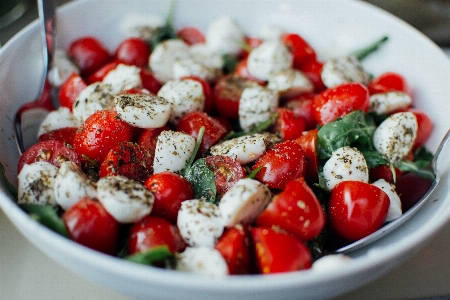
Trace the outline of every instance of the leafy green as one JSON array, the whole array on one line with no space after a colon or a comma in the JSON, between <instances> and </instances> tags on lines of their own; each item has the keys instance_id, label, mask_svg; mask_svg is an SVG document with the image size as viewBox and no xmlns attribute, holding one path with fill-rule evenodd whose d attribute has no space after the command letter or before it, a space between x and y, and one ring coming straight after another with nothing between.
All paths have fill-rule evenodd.
<instances>
[{"instance_id":1,"label":"leafy green","mask_svg":"<svg viewBox=\"0 0 450 300\"><path fill-rule=\"evenodd\" d=\"M150 250L140 253L132 254L134 255L125 256L124 259L137 263L145 265L157 265L162 263L173 258L173 254L172 254L169 249L165 244L164 246L160 246L152 248Z\"/></svg>"},{"instance_id":2,"label":"leafy green","mask_svg":"<svg viewBox=\"0 0 450 300\"><path fill-rule=\"evenodd\" d=\"M414 156L414 161L402 160L395 165L400 170L404 172L411 172L415 173L420 176L427 179L434 180L436 175L430 170L426 169L429 165L434 156L424 147L421 147L415 151Z\"/></svg>"},{"instance_id":3,"label":"leafy green","mask_svg":"<svg viewBox=\"0 0 450 300\"><path fill-rule=\"evenodd\" d=\"M156 34L154 39L152 41L152 49L153 49L164 40L172 39L176 39L178 37L176 32L172 24L173 24L173 14L175 5L175 1L173 0L171 2L171 3L168 14L166 17L166 21L164 26L159 29Z\"/></svg>"},{"instance_id":4,"label":"leafy green","mask_svg":"<svg viewBox=\"0 0 450 300\"><path fill-rule=\"evenodd\" d=\"M389 160L384 156L380 153L375 150L369 149L359 149L359 151L363 154L369 169L371 169L379 165L389 165Z\"/></svg>"},{"instance_id":5,"label":"leafy green","mask_svg":"<svg viewBox=\"0 0 450 300\"><path fill-rule=\"evenodd\" d=\"M254 170L248 175L247 174L247 178L253 179L256 175L264 166L260 166Z\"/></svg>"},{"instance_id":6,"label":"leafy green","mask_svg":"<svg viewBox=\"0 0 450 300\"><path fill-rule=\"evenodd\" d=\"M326 159L330 158L333 151L345 146L351 146L363 149L372 149L372 135L376 128L374 121L362 111L357 110L345 115L345 116L327 124L320 128L318 132L317 145L317 153L319 159Z\"/></svg>"},{"instance_id":7,"label":"leafy green","mask_svg":"<svg viewBox=\"0 0 450 300\"><path fill-rule=\"evenodd\" d=\"M0 163L0 183L7 188L9 192L10 192L17 197L18 192L16 187L12 184L9 181L6 177L5 170L5 169L2 163Z\"/></svg>"},{"instance_id":8,"label":"leafy green","mask_svg":"<svg viewBox=\"0 0 450 300\"><path fill-rule=\"evenodd\" d=\"M239 62L239 60L236 56L229 54L225 54L222 56L223 64L223 72L226 74L230 74L234 72Z\"/></svg>"},{"instance_id":9,"label":"leafy green","mask_svg":"<svg viewBox=\"0 0 450 300\"><path fill-rule=\"evenodd\" d=\"M29 214L29 216L50 229L62 235L63 236L68 237L68 233L64 221L60 217L57 212L57 208L50 205L26 204L20 204L19 206L25 211Z\"/></svg>"},{"instance_id":10,"label":"leafy green","mask_svg":"<svg viewBox=\"0 0 450 300\"><path fill-rule=\"evenodd\" d=\"M205 128L206 127L202 126L199 131L196 142L193 152L190 157L188 161L186 166L182 172L184 175L187 171L192 165L196 157L202 141L205 129Z\"/></svg>"},{"instance_id":11,"label":"leafy green","mask_svg":"<svg viewBox=\"0 0 450 300\"><path fill-rule=\"evenodd\" d=\"M216 197L217 190L216 189L214 173L209 167L204 158L200 158L189 168L187 170L185 177L192 185L194 189L195 194L195 198L199 199L200 198L204 199L209 202L217 204Z\"/></svg>"},{"instance_id":12,"label":"leafy green","mask_svg":"<svg viewBox=\"0 0 450 300\"><path fill-rule=\"evenodd\" d=\"M268 120L265 121L258 124L258 125L248 132L236 132L232 131L225 136L223 140L227 140L247 135L249 135L262 132L269 128L275 121L277 119L278 115L279 114L275 113L270 116Z\"/></svg>"},{"instance_id":13,"label":"leafy green","mask_svg":"<svg viewBox=\"0 0 450 300\"><path fill-rule=\"evenodd\" d=\"M384 43L388 41L388 37L387 36L383 36L383 37L371 44L366 47L363 48L352 52L351 54L355 56L358 60L362 60L380 48Z\"/></svg>"}]
</instances>

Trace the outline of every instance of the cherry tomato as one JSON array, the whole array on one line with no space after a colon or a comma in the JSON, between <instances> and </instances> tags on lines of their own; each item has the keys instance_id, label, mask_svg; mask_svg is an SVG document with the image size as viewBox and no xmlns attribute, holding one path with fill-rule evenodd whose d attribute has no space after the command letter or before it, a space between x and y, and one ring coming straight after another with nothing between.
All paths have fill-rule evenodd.
<instances>
[{"instance_id":1,"label":"cherry tomato","mask_svg":"<svg viewBox=\"0 0 450 300\"><path fill-rule=\"evenodd\" d=\"M122 63L129 65L134 65L138 67L147 67L149 62L150 50L149 46L146 41L139 38L131 37L133 38L128 38L122 41L117 48L114 54L114 59Z\"/></svg>"},{"instance_id":2,"label":"cherry tomato","mask_svg":"<svg viewBox=\"0 0 450 300\"><path fill-rule=\"evenodd\" d=\"M18 164L18 174L25 164L31 164L35 162L41 161L45 161L59 167L62 161L71 161L75 163L79 167L81 167L81 162L76 152L69 148L61 142L56 140L49 140L45 141L39 142L29 148L20 156Z\"/></svg>"},{"instance_id":3,"label":"cherry tomato","mask_svg":"<svg viewBox=\"0 0 450 300\"><path fill-rule=\"evenodd\" d=\"M73 107L73 106L78 96L83 89L87 87L86 82L82 79L80 75L76 73L72 73L69 77L61 86L59 90L59 96L60 106L69 108L71 112Z\"/></svg>"},{"instance_id":4,"label":"cherry tomato","mask_svg":"<svg viewBox=\"0 0 450 300\"><path fill-rule=\"evenodd\" d=\"M69 47L68 52L69 55L80 69L81 75L88 75L92 73L97 70L105 64L111 59L111 56L106 48L99 40L94 37L86 36L73 41Z\"/></svg>"},{"instance_id":5,"label":"cherry tomato","mask_svg":"<svg viewBox=\"0 0 450 300\"><path fill-rule=\"evenodd\" d=\"M218 121L203 112L195 111L197 112L192 112L185 115L178 122L176 130L180 131L192 136L192 137L197 138L201 127L205 128L204 134L200 146L199 151L202 152L207 150L219 140L227 131L225 127Z\"/></svg>"},{"instance_id":6,"label":"cherry tomato","mask_svg":"<svg viewBox=\"0 0 450 300\"><path fill-rule=\"evenodd\" d=\"M378 165L369 170L369 175L371 182L373 182L380 179L383 179L390 183L394 184L396 180L394 180L394 175L391 169L388 165ZM403 172L399 170L400 169L394 167L395 174L395 178L398 178Z\"/></svg>"},{"instance_id":7,"label":"cherry tomato","mask_svg":"<svg viewBox=\"0 0 450 300\"><path fill-rule=\"evenodd\" d=\"M303 39L300 35L293 33L286 33L281 36L281 40L290 50L293 55L294 59L293 64L294 68L297 68L303 64L308 61L315 60L316 58L316 54L314 50L307 41Z\"/></svg>"},{"instance_id":8,"label":"cherry tomato","mask_svg":"<svg viewBox=\"0 0 450 300\"><path fill-rule=\"evenodd\" d=\"M158 80L154 77L153 73L149 70L144 68L142 68L140 72L141 79L143 88L147 89L149 91L153 94L156 95L161 87L161 85Z\"/></svg>"},{"instance_id":9,"label":"cherry tomato","mask_svg":"<svg viewBox=\"0 0 450 300\"><path fill-rule=\"evenodd\" d=\"M286 108L277 108L277 115L278 113L277 119L274 130L284 141L289 140L293 140L297 138L301 135L305 128L305 122L302 117L296 117L293 111Z\"/></svg>"},{"instance_id":10,"label":"cherry tomato","mask_svg":"<svg viewBox=\"0 0 450 300\"><path fill-rule=\"evenodd\" d=\"M251 49L242 49L242 50L239 55L239 58L242 60L247 58L249 54L249 52L248 50L257 48L258 46L262 44L263 40L258 38L252 37L246 37L245 40L245 44Z\"/></svg>"},{"instance_id":11,"label":"cherry tomato","mask_svg":"<svg viewBox=\"0 0 450 300\"><path fill-rule=\"evenodd\" d=\"M314 86L314 90L317 94L318 93L322 91L326 88L322 80L321 75L322 69L324 64L322 62L315 60L307 60L297 67L296 68L300 70L310 79Z\"/></svg>"},{"instance_id":12,"label":"cherry tomato","mask_svg":"<svg viewBox=\"0 0 450 300\"><path fill-rule=\"evenodd\" d=\"M368 87L370 94L381 93L393 91L400 91L408 94L412 96L411 90L404 76L394 72L386 72L374 79L369 83Z\"/></svg>"},{"instance_id":13,"label":"cherry tomato","mask_svg":"<svg viewBox=\"0 0 450 300\"><path fill-rule=\"evenodd\" d=\"M163 172L154 174L145 181L144 186L154 194L154 202L151 215L158 216L165 218L175 224L177 219L178 211L183 201L195 198L194 197L194 190L191 184L183 177L177 174L170 172Z\"/></svg>"},{"instance_id":14,"label":"cherry tomato","mask_svg":"<svg viewBox=\"0 0 450 300\"><path fill-rule=\"evenodd\" d=\"M260 215L256 222L258 226L265 227L269 227L276 226L294 235L301 240L305 242L314 238L321 232L325 225L326 219L323 209L316 196L303 178L298 178L288 182L284 190L274 197L274 198Z\"/></svg>"},{"instance_id":15,"label":"cherry tomato","mask_svg":"<svg viewBox=\"0 0 450 300\"><path fill-rule=\"evenodd\" d=\"M361 110L367 113L369 106L369 93L366 87L358 83L346 83L333 88L328 89L317 95L313 103L315 120L321 125L324 125L355 110Z\"/></svg>"},{"instance_id":16,"label":"cherry tomato","mask_svg":"<svg viewBox=\"0 0 450 300\"><path fill-rule=\"evenodd\" d=\"M100 164L102 163L108 152L120 142L128 142L133 140L133 127L119 118L118 114L114 111L102 110L94 113L84 122L75 136L74 141L74 149L80 156L84 155Z\"/></svg>"},{"instance_id":17,"label":"cherry tomato","mask_svg":"<svg viewBox=\"0 0 450 300\"><path fill-rule=\"evenodd\" d=\"M102 177L116 175L121 175L137 181L144 182L153 172L153 160L154 156L147 150L137 144L129 142L124 142L118 144L110 150L100 167L99 176Z\"/></svg>"},{"instance_id":18,"label":"cherry tomato","mask_svg":"<svg viewBox=\"0 0 450 300\"><path fill-rule=\"evenodd\" d=\"M205 160L208 165L212 170L214 174L215 179L215 183L218 197L222 197L224 193L228 191L237 181L246 177L246 173L244 169L238 162L228 156L214 155L205 158Z\"/></svg>"},{"instance_id":19,"label":"cherry tomato","mask_svg":"<svg viewBox=\"0 0 450 300\"><path fill-rule=\"evenodd\" d=\"M311 129L313 130L304 131L300 137L294 141L299 144L302 148L306 158L305 163L306 163L305 168L306 168L305 175L306 180L310 182L318 182L318 166L316 146L318 129Z\"/></svg>"},{"instance_id":20,"label":"cherry tomato","mask_svg":"<svg viewBox=\"0 0 450 300\"><path fill-rule=\"evenodd\" d=\"M88 84L95 83L93 82L98 82L102 81L105 76L112 70L116 68L119 64L119 62L117 61L112 61L108 63L107 63L102 66L97 70L88 76L87 81Z\"/></svg>"},{"instance_id":21,"label":"cherry tomato","mask_svg":"<svg viewBox=\"0 0 450 300\"><path fill-rule=\"evenodd\" d=\"M209 114L213 112L214 110L214 102L213 95L211 87L208 82L196 76L186 76L181 78L181 80L186 79L190 79L194 80L198 82L202 85L203 91L205 98L205 102L203 111Z\"/></svg>"},{"instance_id":22,"label":"cherry tomato","mask_svg":"<svg viewBox=\"0 0 450 300\"><path fill-rule=\"evenodd\" d=\"M407 211L419 201L422 197L428 191L432 184L431 180L421 177L414 173L405 173L398 177L395 184L397 192L400 198L402 205L402 211L405 212Z\"/></svg>"},{"instance_id":23,"label":"cherry tomato","mask_svg":"<svg viewBox=\"0 0 450 300\"><path fill-rule=\"evenodd\" d=\"M433 122L429 116L424 112L418 109L412 108L405 110L411 112L415 115L418 124L417 131L417 135L413 146L413 150L414 150L424 145L426 141L427 141L433 130L434 125Z\"/></svg>"},{"instance_id":24,"label":"cherry tomato","mask_svg":"<svg viewBox=\"0 0 450 300\"><path fill-rule=\"evenodd\" d=\"M137 222L131 227L128 242L128 254L133 254L147 251L155 247L166 245L171 253L182 252L187 247L181 236L177 227L163 218L152 216L147 216Z\"/></svg>"},{"instance_id":25,"label":"cherry tomato","mask_svg":"<svg viewBox=\"0 0 450 300\"><path fill-rule=\"evenodd\" d=\"M238 119L239 102L243 90L248 87L255 86L255 82L236 75L230 74L219 79L213 89L213 93L215 104L216 110L218 114L226 118L233 119Z\"/></svg>"},{"instance_id":26,"label":"cherry tomato","mask_svg":"<svg viewBox=\"0 0 450 300\"><path fill-rule=\"evenodd\" d=\"M62 217L71 239L76 242L90 248L104 253L114 255L118 249L119 224L105 209L99 202L91 199L82 199L64 213Z\"/></svg>"},{"instance_id":27,"label":"cherry tomato","mask_svg":"<svg viewBox=\"0 0 450 300\"><path fill-rule=\"evenodd\" d=\"M305 156L300 145L293 141L284 141L267 150L255 163L252 168L252 170L262 167L255 177L257 179L272 188L281 189L285 188L288 181L292 180L304 175Z\"/></svg>"},{"instance_id":28,"label":"cherry tomato","mask_svg":"<svg viewBox=\"0 0 450 300\"><path fill-rule=\"evenodd\" d=\"M271 228L252 228L251 231L256 256L256 260L260 273L265 274L297 271L311 268L312 260L311 254L308 248L304 243L292 236L281 231L277 231Z\"/></svg>"},{"instance_id":29,"label":"cherry tomato","mask_svg":"<svg viewBox=\"0 0 450 300\"><path fill-rule=\"evenodd\" d=\"M54 140L61 142L66 145L72 145L76 133L78 129L77 127L66 127L58 129L40 135L38 139L39 141Z\"/></svg>"},{"instance_id":30,"label":"cherry tomato","mask_svg":"<svg viewBox=\"0 0 450 300\"><path fill-rule=\"evenodd\" d=\"M182 39L183 41L189 45L191 45L199 43L205 43L206 41L205 37L201 31L198 28L194 27L187 26L180 29L177 33L178 38Z\"/></svg>"},{"instance_id":31,"label":"cherry tomato","mask_svg":"<svg viewBox=\"0 0 450 300\"><path fill-rule=\"evenodd\" d=\"M251 274L253 269L252 262L252 256L250 251L251 243L249 228L238 225L225 231L216 244L215 249L219 251L227 263L230 274Z\"/></svg>"},{"instance_id":32,"label":"cherry tomato","mask_svg":"<svg viewBox=\"0 0 450 300\"><path fill-rule=\"evenodd\" d=\"M153 155L154 155L156 147L157 140L159 135L162 131L169 130L170 130L170 128L166 126L162 126L164 127L157 128L153 128L145 129L140 135L137 144L146 149Z\"/></svg>"},{"instance_id":33,"label":"cherry tomato","mask_svg":"<svg viewBox=\"0 0 450 300\"><path fill-rule=\"evenodd\" d=\"M242 59L237 65L235 69L235 74L240 77L253 81L260 85L264 85L267 83L255 77L249 72L247 64L247 59Z\"/></svg>"},{"instance_id":34,"label":"cherry tomato","mask_svg":"<svg viewBox=\"0 0 450 300\"><path fill-rule=\"evenodd\" d=\"M316 95L312 93L307 93L292 98L287 101L284 107L293 111L296 117L302 117L305 123L305 130L308 130L316 128L317 123L314 116L314 110L313 106L314 100Z\"/></svg>"},{"instance_id":35,"label":"cherry tomato","mask_svg":"<svg viewBox=\"0 0 450 300\"><path fill-rule=\"evenodd\" d=\"M340 236L350 241L356 241L378 230L382 225L386 217L390 202L388 195L381 189L368 183L357 181L343 181L333 188L329 202L328 211L328 218L331 229Z\"/></svg>"}]
</instances>

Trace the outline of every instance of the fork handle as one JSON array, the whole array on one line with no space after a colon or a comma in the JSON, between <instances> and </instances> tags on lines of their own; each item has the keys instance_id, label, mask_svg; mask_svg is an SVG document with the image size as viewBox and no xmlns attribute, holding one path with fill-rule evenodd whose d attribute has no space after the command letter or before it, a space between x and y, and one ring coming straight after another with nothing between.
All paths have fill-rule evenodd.
<instances>
[{"instance_id":1,"label":"fork handle","mask_svg":"<svg viewBox=\"0 0 450 300\"><path fill-rule=\"evenodd\" d=\"M41 31L42 45L43 52L44 72L42 81L41 86L41 90L43 90L49 72L52 66L55 45L56 21L55 17L56 13L56 0L38 0L38 8Z\"/></svg>"}]
</instances>

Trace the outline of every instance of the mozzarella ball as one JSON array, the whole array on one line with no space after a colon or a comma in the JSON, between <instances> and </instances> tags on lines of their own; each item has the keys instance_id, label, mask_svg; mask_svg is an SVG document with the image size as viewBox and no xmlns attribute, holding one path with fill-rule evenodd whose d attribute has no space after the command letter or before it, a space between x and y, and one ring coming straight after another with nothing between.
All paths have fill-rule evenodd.
<instances>
[{"instance_id":1,"label":"mozzarella ball","mask_svg":"<svg viewBox=\"0 0 450 300\"><path fill-rule=\"evenodd\" d=\"M51 132L51 131L67 127L78 127L78 121L72 113L67 107L60 107L53 111L49 112L41 123L37 135L38 137L45 133Z\"/></svg>"},{"instance_id":2,"label":"mozzarella ball","mask_svg":"<svg viewBox=\"0 0 450 300\"><path fill-rule=\"evenodd\" d=\"M219 251L213 248L205 247L187 247L184 252L178 255L175 269L179 271L187 272L210 277L221 277L225 276L229 274L228 266L225 260L222 256Z\"/></svg>"},{"instance_id":3,"label":"mozzarella ball","mask_svg":"<svg viewBox=\"0 0 450 300\"><path fill-rule=\"evenodd\" d=\"M221 55L225 54L229 54L236 55L241 51L240 43L244 43L245 35L242 29L228 16L223 17L219 18L212 22L207 29L205 36L207 45L211 50L211 51L220 53Z\"/></svg>"},{"instance_id":4,"label":"mozzarella ball","mask_svg":"<svg viewBox=\"0 0 450 300\"><path fill-rule=\"evenodd\" d=\"M330 88L338 86L342 84L354 82L360 83L365 85L369 82L369 77L359 60L354 56L350 55L341 57L329 59L324 65L321 72L321 77L323 82L326 87Z\"/></svg>"},{"instance_id":5,"label":"mozzarella ball","mask_svg":"<svg viewBox=\"0 0 450 300\"><path fill-rule=\"evenodd\" d=\"M248 87L244 89L241 95L238 112L239 114L239 123L244 132L248 132L261 123L270 120L271 115L275 113L278 106L279 98L277 92L261 86L256 86L254 87Z\"/></svg>"},{"instance_id":6,"label":"mozzarella ball","mask_svg":"<svg viewBox=\"0 0 450 300\"><path fill-rule=\"evenodd\" d=\"M369 111L374 112L378 114L390 114L401 109L406 108L410 106L412 102L412 98L407 94L402 92L394 91L393 92L379 93L371 95L369 99L370 102L369 107Z\"/></svg>"},{"instance_id":7,"label":"mozzarella ball","mask_svg":"<svg viewBox=\"0 0 450 300\"><path fill-rule=\"evenodd\" d=\"M119 64L116 68L108 72L102 81L106 84L110 84L112 88L112 93L115 94L134 88L142 88L142 82L140 74L140 68L123 64Z\"/></svg>"},{"instance_id":8,"label":"mozzarella ball","mask_svg":"<svg viewBox=\"0 0 450 300\"><path fill-rule=\"evenodd\" d=\"M171 39L162 42L155 47L152 52L149 59L149 66L153 72L154 75L157 80L164 83L170 80L174 79L173 72L173 67L175 62L179 60L189 58L189 48L187 44L181 40L175 39Z\"/></svg>"},{"instance_id":9,"label":"mozzarella ball","mask_svg":"<svg viewBox=\"0 0 450 300\"><path fill-rule=\"evenodd\" d=\"M398 218L402 215L402 206L400 198L395 189L395 186L392 184L383 179L380 179L372 183L375 187L376 186L381 189L388 195L390 202L388 212L386 217L385 222L389 222L394 220Z\"/></svg>"},{"instance_id":10,"label":"mozzarella ball","mask_svg":"<svg viewBox=\"0 0 450 300\"><path fill-rule=\"evenodd\" d=\"M40 161L30 164L25 164L18 176L18 204L25 204L56 205L54 190L54 186L55 178L58 168L52 164L45 161Z\"/></svg>"},{"instance_id":11,"label":"mozzarella ball","mask_svg":"<svg viewBox=\"0 0 450 300\"><path fill-rule=\"evenodd\" d=\"M48 79L51 84L56 87L60 87L73 73L79 73L79 69L76 65L70 58L68 54L62 49L56 49L54 54L53 61L53 65L48 75Z\"/></svg>"},{"instance_id":12,"label":"mozzarella ball","mask_svg":"<svg viewBox=\"0 0 450 300\"><path fill-rule=\"evenodd\" d=\"M97 82L89 85L81 91L76 100L73 106L72 113L81 125L85 120L95 112L101 110L106 110L114 108L114 93L111 85L101 82Z\"/></svg>"},{"instance_id":13,"label":"mozzarella ball","mask_svg":"<svg viewBox=\"0 0 450 300\"><path fill-rule=\"evenodd\" d=\"M281 97L288 97L292 95L303 93L313 92L314 86L312 82L301 71L293 69L285 69L274 73L269 77L269 81L267 87L272 90L279 92Z\"/></svg>"}]
</instances>

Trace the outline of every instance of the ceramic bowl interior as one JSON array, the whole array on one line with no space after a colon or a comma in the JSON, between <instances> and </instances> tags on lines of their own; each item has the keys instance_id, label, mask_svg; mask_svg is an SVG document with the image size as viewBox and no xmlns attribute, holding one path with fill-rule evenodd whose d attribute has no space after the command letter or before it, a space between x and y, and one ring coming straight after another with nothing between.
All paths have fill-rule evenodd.
<instances>
[{"instance_id":1,"label":"ceramic bowl interior","mask_svg":"<svg viewBox=\"0 0 450 300\"><path fill-rule=\"evenodd\" d=\"M267 276L232 276L220 279L213 279L133 264L92 251L57 235L32 220L16 206L15 201L2 183L0 187L0 206L8 217L24 236L49 256L77 274L124 294L139 298L166 299L170 298L185 299L315 299L335 296L356 288L373 280L399 264L423 246L450 218L449 178L448 173L448 155L438 162L443 175L441 183L428 203L415 215L398 229L375 243L351 254L353 258L344 268L331 269L324 272L306 271ZM286 30L299 33L316 49L321 59L344 54L368 44L387 34L390 41L377 52L364 61L365 68L372 74L377 75L387 71L399 72L406 77L414 91L414 105L427 112L436 124L427 146L433 152L449 128L450 61L440 49L424 36L402 21L379 9L360 1L275 0L271 1L251 0L186 0L176 2L174 21L175 27L194 25L204 30L211 21L223 15L228 15L235 19L249 35L257 35L265 24L274 24ZM13 137L12 124L14 114L20 105L35 98L38 92L42 66L38 25L35 21L7 43L0 51L0 140L0 158L10 182L17 184L16 166L19 157ZM139 15L153 14L165 16L169 7L169 1L155 0L82 0L69 3L59 9L57 23L57 42L59 47L67 49L70 42L79 37L89 35L96 36L112 51L125 36L121 30L121 20Z\"/></svg>"}]
</instances>

